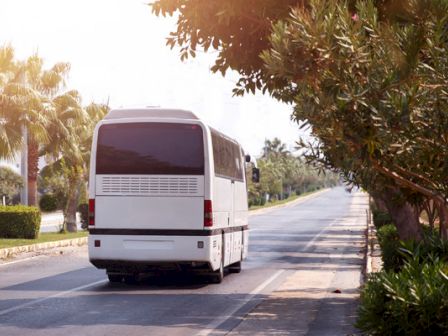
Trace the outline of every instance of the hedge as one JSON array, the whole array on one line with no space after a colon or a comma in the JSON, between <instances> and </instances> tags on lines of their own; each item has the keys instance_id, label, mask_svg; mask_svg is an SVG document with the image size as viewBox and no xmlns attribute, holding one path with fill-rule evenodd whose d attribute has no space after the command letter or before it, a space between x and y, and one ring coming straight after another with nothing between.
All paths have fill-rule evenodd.
<instances>
[{"instance_id":1,"label":"hedge","mask_svg":"<svg viewBox=\"0 0 448 336\"><path fill-rule=\"evenodd\" d=\"M389 213L381 211L376 209L372 209L373 222L377 230L381 227L385 225L393 224L393 221Z\"/></svg>"},{"instance_id":2,"label":"hedge","mask_svg":"<svg viewBox=\"0 0 448 336\"><path fill-rule=\"evenodd\" d=\"M400 336L443 335L448 335L448 265L433 256L432 261L422 265L417 261L411 259L405 262L400 272L384 271L370 275L368 280L361 293L361 303L359 309L356 327L369 335Z\"/></svg>"},{"instance_id":3,"label":"hedge","mask_svg":"<svg viewBox=\"0 0 448 336\"><path fill-rule=\"evenodd\" d=\"M401 242L399 238L398 232L394 224L387 224L380 227L377 232L378 241L382 252L382 258L384 269L392 271L398 271L403 264L403 260L402 256L400 252Z\"/></svg>"},{"instance_id":4,"label":"hedge","mask_svg":"<svg viewBox=\"0 0 448 336\"><path fill-rule=\"evenodd\" d=\"M23 206L20 205L16 206L0 206L0 238L16 238L33 239L37 238L39 233L41 220L41 215L39 209L35 207Z\"/></svg>"}]
</instances>

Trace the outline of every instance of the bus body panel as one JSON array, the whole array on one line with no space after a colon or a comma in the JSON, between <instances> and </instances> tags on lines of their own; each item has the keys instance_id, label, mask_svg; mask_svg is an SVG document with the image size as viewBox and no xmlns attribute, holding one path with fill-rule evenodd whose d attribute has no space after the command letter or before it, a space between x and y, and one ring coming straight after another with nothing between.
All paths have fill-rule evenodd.
<instances>
[{"instance_id":1,"label":"bus body panel","mask_svg":"<svg viewBox=\"0 0 448 336\"><path fill-rule=\"evenodd\" d=\"M90 198L95 199L95 225L89 226L89 258L94 265L100 268L114 267L118 264L158 265L160 263L171 262L180 264L202 262L207 263L211 270L218 270L223 260L224 267L238 262L246 257L248 248L247 203L247 195L245 177L241 172L243 165L242 151L237 143L221 134L223 141L232 142L233 152L238 151L237 160L239 179L224 177L215 174L215 170L212 135L210 128L199 120L188 119L139 117L103 120L96 126L92 144L89 191ZM204 165L202 175L175 175L159 174L155 175L138 173L124 174L97 174L96 162L99 130L104 125L140 124L158 124L183 124L199 126L202 130ZM213 209L213 227L204 227L204 200L211 200ZM171 146L165 150L177 150Z\"/></svg>"},{"instance_id":2,"label":"bus body panel","mask_svg":"<svg viewBox=\"0 0 448 336\"><path fill-rule=\"evenodd\" d=\"M125 197L103 196L96 196L96 205L95 228L109 228L113 229L117 228L140 229L157 229L166 230L187 229L196 230L203 229L203 207L204 201L203 197L141 197L131 196Z\"/></svg>"}]
</instances>

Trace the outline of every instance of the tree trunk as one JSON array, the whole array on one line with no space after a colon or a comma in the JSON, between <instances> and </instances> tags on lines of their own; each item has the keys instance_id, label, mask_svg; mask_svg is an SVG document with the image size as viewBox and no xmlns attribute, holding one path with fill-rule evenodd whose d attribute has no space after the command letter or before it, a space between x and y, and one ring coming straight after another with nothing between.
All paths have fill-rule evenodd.
<instances>
[{"instance_id":1,"label":"tree trunk","mask_svg":"<svg viewBox=\"0 0 448 336\"><path fill-rule=\"evenodd\" d=\"M441 237L445 239L448 239L448 209L446 205L446 201L443 199L436 199L433 201L437 204L437 208L439 216L439 223L440 227L439 228Z\"/></svg>"},{"instance_id":2,"label":"tree trunk","mask_svg":"<svg viewBox=\"0 0 448 336\"><path fill-rule=\"evenodd\" d=\"M401 194L398 188L390 188L386 191L385 191L382 197L390 215L395 223L400 239L405 241L408 240L414 240L418 241L422 240L422 228L419 222L419 219L412 205L399 199Z\"/></svg>"},{"instance_id":3,"label":"tree trunk","mask_svg":"<svg viewBox=\"0 0 448 336\"><path fill-rule=\"evenodd\" d=\"M76 216L78 205L79 193L81 180L77 176L72 179L70 179L69 184L69 190L67 198L67 202L66 207L64 213L64 225L65 229L69 232L77 232L77 227Z\"/></svg>"},{"instance_id":4,"label":"tree trunk","mask_svg":"<svg viewBox=\"0 0 448 336\"><path fill-rule=\"evenodd\" d=\"M371 194L371 195L374 201L376 207L379 211L384 212L388 212L388 210L386 204L382 198L378 195L374 193Z\"/></svg>"},{"instance_id":5,"label":"tree trunk","mask_svg":"<svg viewBox=\"0 0 448 336\"><path fill-rule=\"evenodd\" d=\"M28 165L28 205L33 206L37 206L38 203L37 198L37 178L38 172L39 148L38 143L32 140L33 139L28 139L28 155L27 159Z\"/></svg>"}]
</instances>

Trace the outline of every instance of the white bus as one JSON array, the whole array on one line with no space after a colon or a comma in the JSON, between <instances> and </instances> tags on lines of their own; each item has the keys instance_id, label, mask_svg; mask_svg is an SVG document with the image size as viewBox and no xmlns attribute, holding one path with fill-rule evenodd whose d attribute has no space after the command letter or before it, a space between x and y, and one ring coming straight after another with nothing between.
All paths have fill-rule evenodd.
<instances>
[{"instance_id":1,"label":"white bus","mask_svg":"<svg viewBox=\"0 0 448 336\"><path fill-rule=\"evenodd\" d=\"M96 126L92 145L89 190L89 259L96 268L106 269L110 282L134 282L138 274L172 270L189 270L206 273L210 276L213 282L220 283L224 275L224 268L237 273L241 271L241 262L248 254L248 210L245 174L245 160L250 161L250 156L243 157L243 151L236 141L207 126L189 111L166 109L147 108L143 109L114 109Z\"/></svg>"}]
</instances>

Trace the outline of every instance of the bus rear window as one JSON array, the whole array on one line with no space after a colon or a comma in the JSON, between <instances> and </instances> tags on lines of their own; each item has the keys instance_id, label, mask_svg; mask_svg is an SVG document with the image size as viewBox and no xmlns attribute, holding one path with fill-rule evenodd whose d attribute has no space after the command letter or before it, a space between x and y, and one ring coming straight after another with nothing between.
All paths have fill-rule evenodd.
<instances>
[{"instance_id":1,"label":"bus rear window","mask_svg":"<svg viewBox=\"0 0 448 336\"><path fill-rule=\"evenodd\" d=\"M199 125L167 123L124 123L120 124L103 125L99 128L96 161L96 174L139 174L144 175L148 174L161 175L204 175L204 159L203 136L202 129Z\"/></svg>"}]
</instances>

